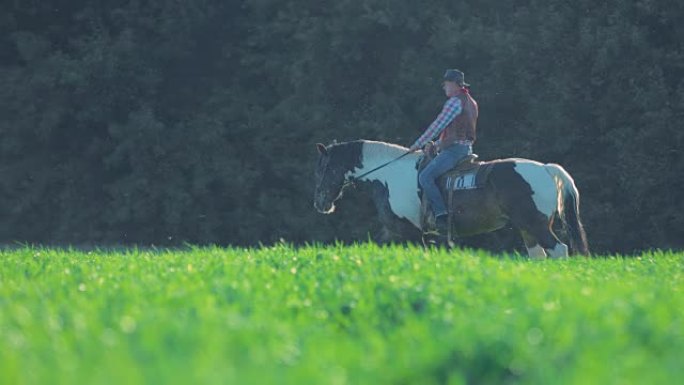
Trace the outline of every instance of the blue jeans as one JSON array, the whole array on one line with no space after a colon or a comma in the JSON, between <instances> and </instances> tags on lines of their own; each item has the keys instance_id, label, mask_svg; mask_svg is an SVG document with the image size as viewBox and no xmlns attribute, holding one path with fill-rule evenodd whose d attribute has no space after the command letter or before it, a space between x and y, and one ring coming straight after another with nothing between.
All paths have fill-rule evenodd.
<instances>
[{"instance_id":1,"label":"blue jeans","mask_svg":"<svg viewBox=\"0 0 684 385\"><path fill-rule=\"evenodd\" d=\"M456 163L468 155L472 154L472 145L460 144L454 144L440 152L421 172L418 177L420 185L430 202L435 217L448 213L441 194L436 182L440 176L454 167Z\"/></svg>"}]
</instances>

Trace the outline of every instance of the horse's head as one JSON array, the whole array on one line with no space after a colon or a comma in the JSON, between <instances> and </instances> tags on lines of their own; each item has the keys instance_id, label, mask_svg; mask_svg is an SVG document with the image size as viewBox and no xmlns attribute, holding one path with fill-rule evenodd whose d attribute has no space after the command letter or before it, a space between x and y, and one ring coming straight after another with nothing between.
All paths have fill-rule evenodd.
<instances>
[{"instance_id":1,"label":"horse's head","mask_svg":"<svg viewBox=\"0 0 684 385\"><path fill-rule=\"evenodd\" d=\"M341 198L344 188L348 179L353 172L355 168L360 167L361 157L361 148L362 144L359 142L349 142L332 145L327 147L321 143L317 144L319 155L315 176L316 186L314 196L314 207L321 213L328 214L333 212L335 208L334 202Z\"/></svg>"}]
</instances>

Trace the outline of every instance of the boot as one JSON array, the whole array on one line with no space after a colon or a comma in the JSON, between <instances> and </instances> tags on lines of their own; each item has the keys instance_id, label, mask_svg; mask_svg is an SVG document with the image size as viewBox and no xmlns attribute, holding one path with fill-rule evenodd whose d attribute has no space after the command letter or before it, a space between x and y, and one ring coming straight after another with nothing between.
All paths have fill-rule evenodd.
<instances>
[{"instance_id":1,"label":"boot","mask_svg":"<svg viewBox=\"0 0 684 385\"><path fill-rule=\"evenodd\" d=\"M430 230L423 233L423 244L427 247L437 247L441 245L448 245L448 215L441 215L435 218L434 226Z\"/></svg>"}]
</instances>

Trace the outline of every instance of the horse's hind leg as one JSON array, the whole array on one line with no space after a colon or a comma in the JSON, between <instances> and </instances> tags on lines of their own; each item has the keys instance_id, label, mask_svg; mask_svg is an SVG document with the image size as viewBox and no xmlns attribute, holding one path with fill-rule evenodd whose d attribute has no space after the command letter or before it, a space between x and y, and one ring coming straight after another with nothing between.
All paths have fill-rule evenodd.
<instances>
[{"instance_id":1,"label":"horse's hind leg","mask_svg":"<svg viewBox=\"0 0 684 385\"><path fill-rule=\"evenodd\" d=\"M545 251L543 247L541 247L535 237L534 237L522 229L520 232L524 242L527 249L528 255L531 259L543 259L547 256Z\"/></svg>"},{"instance_id":2,"label":"horse's hind leg","mask_svg":"<svg viewBox=\"0 0 684 385\"><path fill-rule=\"evenodd\" d=\"M548 254L551 258L567 258L569 255L568 250L568 246L562 242L558 241L556 245L555 245L553 249L546 249L546 250Z\"/></svg>"},{"instance_id":3,"label":"horse's hind leg","mask_svg":"<svg viewBox=\"0 0 684 385\"><path fill-rule=\"evenodd\" d=\"M552 222L540 221L529 227L524 230L520 230L531 258L532 256L531 247L536 254L539 251L534 249L534 247L540 247L550 258L564 258L568 257L568 249L567 245L561 242L555 234L551 231Z\"/></svg>"}]
</instances>

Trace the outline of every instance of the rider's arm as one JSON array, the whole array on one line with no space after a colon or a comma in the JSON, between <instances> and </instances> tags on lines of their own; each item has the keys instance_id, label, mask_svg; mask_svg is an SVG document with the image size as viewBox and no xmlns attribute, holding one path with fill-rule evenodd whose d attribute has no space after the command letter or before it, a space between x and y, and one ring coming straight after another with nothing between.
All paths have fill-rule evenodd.
<instances>
[{"instance_id":1,"label":"rider's arm","mask_svg":"<svg viewBox=\"0 0 684 385\"><path fill-rule=\"evenodd\" d=\"M425 144L439 135L453 120L462 110L461 100L457 97L452 97L446 101L441 112L433 122L417 140L411 145L410 150L414 150L422 148Z\"/></svg>"}]
</instances>

